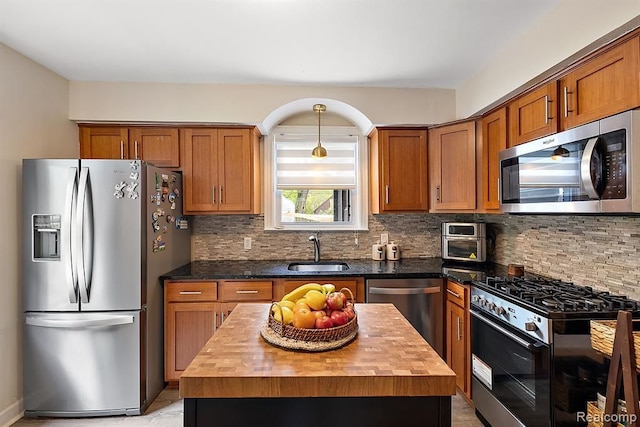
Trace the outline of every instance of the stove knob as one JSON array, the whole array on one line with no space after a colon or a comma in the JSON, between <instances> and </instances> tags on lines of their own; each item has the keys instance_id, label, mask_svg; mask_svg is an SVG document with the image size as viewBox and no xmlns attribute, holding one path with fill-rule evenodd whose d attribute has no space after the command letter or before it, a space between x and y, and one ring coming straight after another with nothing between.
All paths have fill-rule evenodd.
<instances>
[{"instance_id":1,"label":"stove knob","mask_svg":"<svg viewBox=\"0 0 640 427\"><path fill-rule=\"evenodd\" d=\"M488 308L490 311L494 311L495 307L496 307L495 303L491 302L488 303Z\"/></svg>"},{"instance_id":2,"label":"stove knob","mask_svg":"<svg viewBox=\"0 0 640 427\"><path fill-rule=\"evenodd\" d=\"M479 296L477 295L473 295L471 299L472 302L478 302L479 300Z\"/></svg>"},{"instance_id":3,"label":"stove knob","mask_svg":"<svg viewBox=\"0 0 640 427\"><path fill-rule=\"evenodd\" d=\"M536 324L532 321L527 321L529 322L525 322L524 326L526 331L536 331L538 328Z\"/></svg>"},{"instance_id":4,"label":"stove knob","mask_svg":"<svg viewBox=\"0 0 640 427\"><path fill-rule=\"evenodd\" d=\"M505 314L506 313L505 309L501 306L496 306L494 311L495 311L496 314L500 316Z\"/></svg>"}]
</instances>

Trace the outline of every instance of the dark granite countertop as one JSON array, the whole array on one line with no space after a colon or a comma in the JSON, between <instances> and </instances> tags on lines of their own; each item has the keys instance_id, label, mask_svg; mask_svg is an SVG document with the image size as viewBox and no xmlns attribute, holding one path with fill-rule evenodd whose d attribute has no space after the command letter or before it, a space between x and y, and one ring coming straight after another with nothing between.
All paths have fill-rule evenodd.
<instances>
[{"instance_id":1,"label":"dark granite countertop","mask_svg":"<svg viewBox=\"0 0 640 427\"><path fill-rule=\"evenodd\" d=\"M442 258L408 258L397 261L351 260L333 260L337 262L346 262L350 269L343 271L319 272L305 272L288 270L288 264L295 262L310 262L306 260L219 260L195 261L161 275L160 280L197 280L232 279L289 278L324 277L363 277L367 279L378 278L447 277L462 283L469 283L474 280L484 281L487 275L495 275L506 274L506 267L493 264L485 264L443 263Z\"/></svg>"}]
</instances>

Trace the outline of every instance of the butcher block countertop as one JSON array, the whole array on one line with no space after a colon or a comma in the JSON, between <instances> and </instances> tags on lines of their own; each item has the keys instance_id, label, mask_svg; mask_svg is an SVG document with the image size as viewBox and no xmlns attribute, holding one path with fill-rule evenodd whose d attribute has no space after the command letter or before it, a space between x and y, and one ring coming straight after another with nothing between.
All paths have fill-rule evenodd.
<instances>
[{"instance_id":1,"label":"butcher block countertop","mask_svg":"<svg viewBox=\"0 0 640 427\"><path fill-rule=\"evenodd\" d=\"M456 394L455 374L392 304L360 304L356 306L359 328L358 334L354 341L341 348L324 352L300 352L278 348L264 341L259 332L266 322L270 304L242 303L236 307L183 373L180 379L180 395L185 398L222 398L335 397L392 396L451 396Z\"/></svg>"}]
</instances>

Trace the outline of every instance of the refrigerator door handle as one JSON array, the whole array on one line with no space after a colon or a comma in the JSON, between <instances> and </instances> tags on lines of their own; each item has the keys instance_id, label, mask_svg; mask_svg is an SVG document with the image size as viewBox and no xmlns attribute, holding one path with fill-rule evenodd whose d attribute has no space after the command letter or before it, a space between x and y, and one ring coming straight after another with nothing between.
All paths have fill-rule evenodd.
<instances>
[{"instance_id":1,"label":"refrigerator door handle","mask_svg":"<svg viewBox=\"0 0 640 427\"><path fill-rule=\"evenodd\" d=\"M77 195L77 168L71 167L68 174L65 202L66 201L62 227L64 229L62 238L63 242L61 246L67 248L68 261L65 265L65 271L69 288L69 303L77 303L78 286L77 275L77 271L75 267L76 255L75 250L74 239L75 235L72 228L74 214L73 209L76 203Z\"/></svg>"},{"instance_id":2,"label":"refrigerator door handle","mask_svg":"<svg viewBox=\"0 0 640 427\"><path fill-rule=\"evenodd\" d=\"M90 291L91 282L93 247L93 219L91 197L91 192L89 182L89 168L81 167L80 178L78 188L78 201L76 213L76 245L79 252L77 258L78 280L78 285L82 303L88 303Z\"/></svg>"},{"instance_id":3,"label":"refrigerator door handle","mask_svg":"<svg viewBox=\"0 0 640 427\"><path fill-rule=\"evenodd\" d=\"M130 315L118 315L114 316L107 316L99 318L85 320L59 319L48 319L36 317L26 317L26 323L27 325L51 328L78 328L101 327L105 327L132 324L134 321L134 317Z\"/></svg>"}]
</instances>

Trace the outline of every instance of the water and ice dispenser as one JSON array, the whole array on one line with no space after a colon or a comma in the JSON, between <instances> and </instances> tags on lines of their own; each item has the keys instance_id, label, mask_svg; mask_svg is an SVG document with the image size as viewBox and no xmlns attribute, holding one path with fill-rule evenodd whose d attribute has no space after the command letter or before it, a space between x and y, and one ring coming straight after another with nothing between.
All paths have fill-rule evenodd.
<instances>
[{"instance_id":1,"label":"water and ice dispenser","mask_svg":"<svg viewBox=\"0 0 640 427\"><path fill-rule=\"evenodd\" d=\"M45 214L43 215L33 215L32 220L33 234L32 232L33 244L33 257L34 261L40 260L43 261L54 261L60 259L61 219L61 215L53 215Z\"/></svg>"}]
</instances>

